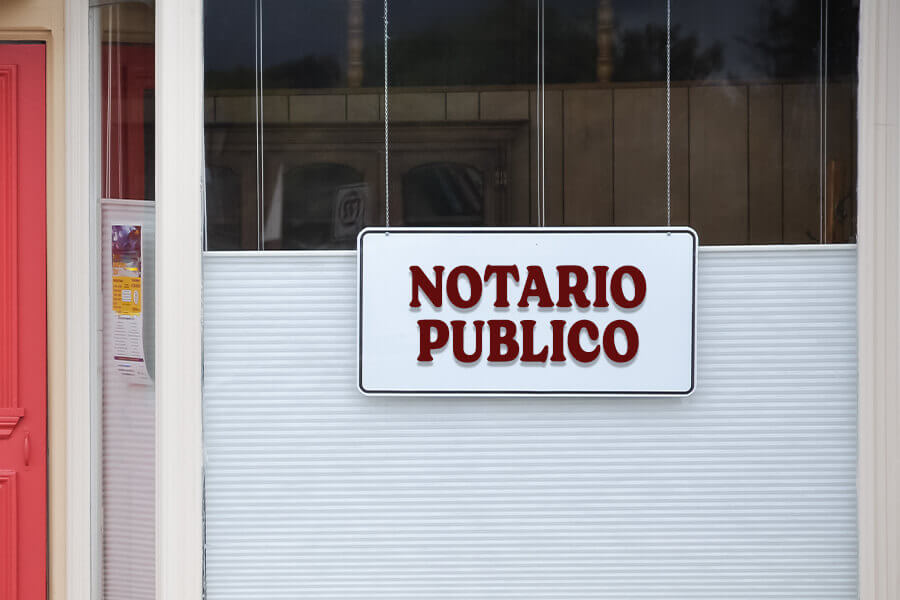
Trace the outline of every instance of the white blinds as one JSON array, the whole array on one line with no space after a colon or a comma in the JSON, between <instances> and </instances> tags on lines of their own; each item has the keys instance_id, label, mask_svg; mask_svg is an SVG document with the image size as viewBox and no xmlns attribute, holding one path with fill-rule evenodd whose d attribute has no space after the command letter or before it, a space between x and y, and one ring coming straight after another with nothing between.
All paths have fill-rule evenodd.
<instances>
[{"instance_id":1,"label":"white blinds","mask_svg":"<svg viewBox=\"0 0 900 600\"><path fill-rule=\"evenodd\" d=\"M98 449L102 458L102 493L99 518L102 524L102 587L104 600L150 600L155 598L155 399L153 386L129 384L115 374L116 369L113 359L113 333L115 326L112 310L111 229L113 225L140 225L142 230L144 349L151 369L154 349L153 290L154 273L155 207L154 202L102 199L101 276L103 333L102 400L102 448Z\"/></svg>"},{"instance_id":2,"label":"white blinds","mask_svg":"<svg viewBox=\"0 0 900 600\"><path fill-rule=\"evenodd\" d=\"M787 598L856 599L855 463L856 440L855 247L807 246L700 250L698 389L687 399L402 399L362 397L355 389L355 256L351 253L209 253L205 255L205 388L207 589L209 600L257 598L412 599Z\"/></svg>"}]
</instances>

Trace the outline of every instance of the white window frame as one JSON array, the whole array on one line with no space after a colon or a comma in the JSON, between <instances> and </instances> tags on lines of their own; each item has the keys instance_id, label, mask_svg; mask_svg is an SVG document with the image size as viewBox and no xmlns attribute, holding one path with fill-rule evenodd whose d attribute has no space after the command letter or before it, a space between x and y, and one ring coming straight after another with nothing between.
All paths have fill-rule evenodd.
<instances>
[{"instance_id":1,"label":"white window frame","mask_svg":"<svg viewBox=\"0 0 900 600\"><path fill-rule=\"evenodd\" d=\"M156 288L157 542L156 570L157 599L202 599L203 583L202 454L202 413L201 409L202 357L201 321L203 166L204 156L203 133L203 0L156 0L156 193L157 203L156 258Z\"/></svg>"},{"instance_id":2,"label":"white window frame","mask_svg":"<svg viewBox=\"0 0 900 600\"><path fill-rule=\"evenodd\" d=\"M900 30L900 5L894 0L862 0L860 20L858 146L858 410L858 449L857 482L859 560L859 597L864 600L887 600L900 597L900 419L900 260L900 40L895 33Z\"/></svg>"},{"instance_id":3,"label":"white window frame","mask_svg":"<svg viewBox=\"0 0 900 600\"><path fill-rule=\"evenodd\" d=\"M65 159L67 276L66 283L66 395L67 403L66 426L66 582L65 597L89 600L92 596L94 575L97 568L94 552L92 494L94 471L92 463L92 436L96 429L92 423L92 406L96 381L91 358L96 329L93 317L94 295L93 276L94 270L93 215L90 182L90 52L88 0L67 0L65 4L65 87L66 99L65 122L66 155Z\"/></svg>"},{"instance_id":4,"label":"white window frame","mask_svg":"<svg viewBox=\"0 0 900 600\"><path fill-rule=\"evenodd\" d=\"M157 598L202 598L202 524L201 349L201 247L203 62L202 53L202 0L156 0L156 196L174 201L157 203L157 270L168 275L157 283L156 341L157 453ZM66 468L66 588L58 597L86 600L100 597L99 511L95 490L99 476L93 449L101 434L95 408L98 386L97 321L94 309L97 299L96 199L91 188L91 53L90 20L90 0L65 0L66 59L66 214L67 234L66 395L67 399Z\"/></svg>"},{"instance_id":5,"label":"white window frame","mask_svg":"<svg viewBox=\"0 0 900 600\"><path fill-rule=\"evenodd\" d=\"M201 273L203 89L202 0L156 0L156 66L157 314L157 598L164 599L202 599L202 584ZM900 464L900 380L900 96L900 6L893 0L861 0L859 82L858 309L859 413L858 506L860 599L891 600L900 596ZM91 357L94 254L90 186L88 0L66 0L66 36L67 344L67 599L91 600L91 576L98 567L92 547L91 488L91 439L100 434L91 423L91 400L94 388Z\"/></svg>"}]
</instances>

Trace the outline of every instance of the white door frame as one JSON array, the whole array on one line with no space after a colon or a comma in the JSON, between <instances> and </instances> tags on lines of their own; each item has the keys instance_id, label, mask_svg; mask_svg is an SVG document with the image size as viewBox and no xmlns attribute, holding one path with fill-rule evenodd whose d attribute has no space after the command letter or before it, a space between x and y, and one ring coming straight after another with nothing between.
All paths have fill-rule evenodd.
<instances>
[{"instance_id":1,"label":"white door frame","mask_svg":"<svg viewBox=\"0 0 900 600\"><path fill-rule=\"evenodd\" d=\"M157 277L157 598L177 599L202 598L201 228L203 189L203 111L202 0L156 0L156 101ZM894 0L862 0L860 25L858 255L859 422L858 497L860 599L889 600L900 598L900 478L900 400L898 394L900 363L900 43L900 5ZM92 558L91 481L91 435L100 435L91 427L92 369L97 369L91 360L93 251L90 197L88 0L66 0L66 64L67 316L67 599L90 600L92 572L99 567Z\"/></svg>"}]
</instances>

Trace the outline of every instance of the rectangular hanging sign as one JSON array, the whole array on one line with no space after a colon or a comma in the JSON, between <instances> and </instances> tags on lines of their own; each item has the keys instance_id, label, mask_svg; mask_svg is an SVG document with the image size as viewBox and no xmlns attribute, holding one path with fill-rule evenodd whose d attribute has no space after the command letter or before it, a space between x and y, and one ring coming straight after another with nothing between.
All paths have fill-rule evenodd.
<instances>
[{"instance_id":1,"label":"rectangular hanging sign","mask_svg":"<svg viewBox=\"0 0 900 600\"><path fill-rule=\"evenodd\" d=\"M694 391L696 369L696 333L697 235L690 228L475 228L385 229L367 228L358 235L358 384L362 393L392 395L487 395L684 396Z\"/></svg>"}]
</instances>

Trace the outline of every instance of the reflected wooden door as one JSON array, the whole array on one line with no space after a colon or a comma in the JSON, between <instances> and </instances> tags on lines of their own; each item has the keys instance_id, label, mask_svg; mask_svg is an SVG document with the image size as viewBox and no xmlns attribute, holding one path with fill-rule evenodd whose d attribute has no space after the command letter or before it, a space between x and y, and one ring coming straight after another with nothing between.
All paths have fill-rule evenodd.
<instances>
[{"instance_id":1,"label":"reflected wooden door","mask_svg":"<svg viewBox=\"0 0 900 600\"><path fill-rule=\"evenodd\" d=\"M46 376L45 93L45 46L41 44L0 43L0 597L4 600L39 600L46 597Z\"/></svg>"},{"instance_id":2,"label":"reflected wooden door","mask_svg":"<svg viewBox=\"0 0 900 600\"><path fill-rule=\"evenodd\" d=\"M429 150L396 150L391 156L391 226L495 226L509 224L506 215L505 192L507 175L503 163L503 147L499 146L492 148L469 148Z\"/></svg>"},{"instance_id":3,"label":"reflected wooden door","mask_svg":"<svg viewBox=\"0 0 900 600\"><path fill-rule=\"evenodd\" d=\"M102 50L102 80L103 112L101 116L102 168L105 175L101 183L103 197L119 199L154 200L153 183L154 138L153 133L155 47L149 44L104 43Z\"/></svg>"}]
</instances>

